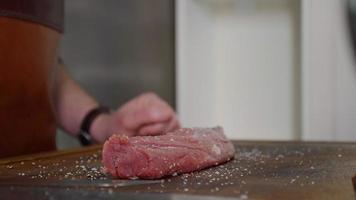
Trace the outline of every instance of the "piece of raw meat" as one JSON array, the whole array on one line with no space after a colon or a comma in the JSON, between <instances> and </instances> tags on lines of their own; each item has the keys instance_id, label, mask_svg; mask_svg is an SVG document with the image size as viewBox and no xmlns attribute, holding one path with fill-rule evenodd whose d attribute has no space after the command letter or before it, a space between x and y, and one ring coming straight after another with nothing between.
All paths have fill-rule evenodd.
<instances>
[{"instance_id":1,"label":"piece of raw meat","mask_svg":"<svg viewBox=\"0 0 356 200\"><path fill-rule=\"evenodd\" d=\"M194 171L225 162L233 158L234 154L234 149L233 145L226 137L221 127L213 128L184 128L158 136L139 136L130 138L126 136L114 135L105 142L102 153L103 163L105 171L110 173L115 177L119 178L132 179L138 178L145 179L156 179L165 176Z\"/></svg>"}]
</instances>

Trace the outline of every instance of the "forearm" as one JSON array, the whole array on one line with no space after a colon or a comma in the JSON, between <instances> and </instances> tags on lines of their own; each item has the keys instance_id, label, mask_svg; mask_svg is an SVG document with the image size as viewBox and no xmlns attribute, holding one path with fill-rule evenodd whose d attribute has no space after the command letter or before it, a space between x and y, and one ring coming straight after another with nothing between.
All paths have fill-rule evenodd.
<instances>
[{"instance_id":1,"label":"forearm","mask_svg":"<svg viewBox=\"0 0 356 200\"><path fill-rule=\"evenodd\" d=\"M89 131L94 141L99 142L103 142L113 134L125 134L129 136L140 135L156 135L179 128L179 123L172 108L165 102L156 95L152 93L147 93L136 97L109 114L102 114L96 117L90 126L90 130ZM56 118L59 126L67 132L73 135L78 135L82 121L89 111L98 106L98 103L77 84L70 77L65 71L64 66L60 66L59 69L55 102Z\"/></svg>"},{"instance_id":2,"label":"forearm","mask_svg":"<svg viewBox=\"0 0 356 200\"><path fill-rule=\"evenodd\" d=\"M56 92L55 107L57 121L59 126L67 132L73 135L77 135L79 132L81 123L84 117L90 110L94 108L98 105L97 101L85 92L67 73L61 64L58 71L57 88Z\"/></svg>"}]
</instances>

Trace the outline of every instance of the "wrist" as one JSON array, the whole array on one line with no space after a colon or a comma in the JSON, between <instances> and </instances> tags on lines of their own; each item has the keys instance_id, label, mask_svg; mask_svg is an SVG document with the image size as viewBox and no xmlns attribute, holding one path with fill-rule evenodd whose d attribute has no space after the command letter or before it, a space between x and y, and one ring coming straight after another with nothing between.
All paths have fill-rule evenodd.
<instances>
[{"instance_id":1,"label":"wrist","mask_svg":"<svg viewBox=\"0 0 356 200\"><path fill-rule=\"evenodd\" d=\"M112 133L111 127L112 121L112 114L108 113L102 113L94 120L89 130L91 135L94 142L101 143L105 141Z\"/></svg>"},{"instance_id":2,"label":"wrist","mask_svg":"<svg viewBox=\"0 0 356 200\"><path fill-rule=\"evenodd\" d=\"M82 121L80 131L79 137L78 137L80 141L84 146L92 144L94 142L103 142L105 139L104 135L107 131L103 128L109 127L106 122L108 122L107 121L105 116L110 114L110 109L104 106L99 106L92 109L87 113ZM99 134L95 133L93 136L93 132L97 132L101 134ZM94 126L93 128L94 124L96 124L95 127Z\"/></svg>"}]
</instances>

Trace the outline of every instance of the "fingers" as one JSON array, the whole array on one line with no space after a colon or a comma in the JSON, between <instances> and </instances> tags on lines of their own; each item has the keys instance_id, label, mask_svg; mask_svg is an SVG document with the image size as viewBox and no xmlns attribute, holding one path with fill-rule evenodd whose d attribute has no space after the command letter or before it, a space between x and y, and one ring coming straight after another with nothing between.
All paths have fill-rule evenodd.
<instances>
[{"instance_id":1,"label":"fingers","mask_svg":"<svg viewBox=\"0 0 356 200\"><path fill-rule=\"evenodd\" d=\"M168 132L173 131L179 128L180 128L180 126L179 122L175 116L173 118L166 122L162 123L158 123L144 126L138 131L138 135L142 136L149 135L153 136L154 135L159 135L164 134Z\"/></svg>"},{"instance_id":2,"label":"fingers","mask_svg":"<svg viewBox=\"0 0 356 200\"><path fill-rule=\"evenodd\" d=\"M124 126L128 129L132 130L136 130L145 125L152 124L163 123L171 118L173 114L173 112L159 109L151 108L145 108L147 109L137 111L133 113L129 113L125 115L122 121L123 126Z\"/></svg>"},{"instance_id":3,"label":"fingers","mask_svg":"<svg viewBox=\"0 0 356 200\"><path fill-rule=\"evenodd\" d=\"M165 133L165 132L174 130L180 127L179 123L175 115L174 111L165 101L161 99L156 95L152 93L146 93L135 98L131 100L118 109L116 113L116 118L117 123L121 130L125 130L127 132L134 133L140 135L156 135Z\"/></svg>"},{"instance_id":4,"label":"fingers","mask_svg":"<svg viewBox=\"0 0 356 200\"><path fill-rule=\"evenodd\" d=\"M180 124L177 118L175 117L173 117L170 121L168 125L167 124L166 132L174 131L175 130L179 128L180 128Z\"/></svg>"},{"instance_id":5,"label":"fingers","mask_svg":"<svg viewBox=\"0 0 356 200\"><path fill-rule=\"evenodd\" d=\"M138 135L143 136L151 135L152 136L156 135L160 135L166 132L166 128L168 124L166 123L158 123L151 125L147 125L143 127L139 130Z\"/></svg>"},{"instance_id":6,"label":"fingers","mask_svg":"<svg viewBox=\"0 0 356 200\"><path fill-rule=\"evenodd\" d=\"M146 124L160 123L169 120L174 114L173 109L165 102L156 95L152 94L153 93L149 93L140 96L132 100L120 108L119 112L122 117L121 122L127 129L135 130Z\"/></svg>"}]
</instances>

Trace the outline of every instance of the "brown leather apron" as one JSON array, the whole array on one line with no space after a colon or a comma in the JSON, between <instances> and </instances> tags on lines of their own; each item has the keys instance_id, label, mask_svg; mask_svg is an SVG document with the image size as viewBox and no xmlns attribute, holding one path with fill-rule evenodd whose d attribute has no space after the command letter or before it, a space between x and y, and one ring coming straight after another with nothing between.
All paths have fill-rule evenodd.
<instances>
[{"instance_id":1,"label":"brown leather apron","mask_svg":"<svg viewBox=\"0 0 356 200\"><path fill-rule=\"evenodd\" d=\"M58 45L63 25L63 0L0 0L0 157L12 156L17 155L44 151L55 150L55 134L56 126L52 102L54 82L54 71L57 64L57 55Z\"/></svg>"}]
</instances>

